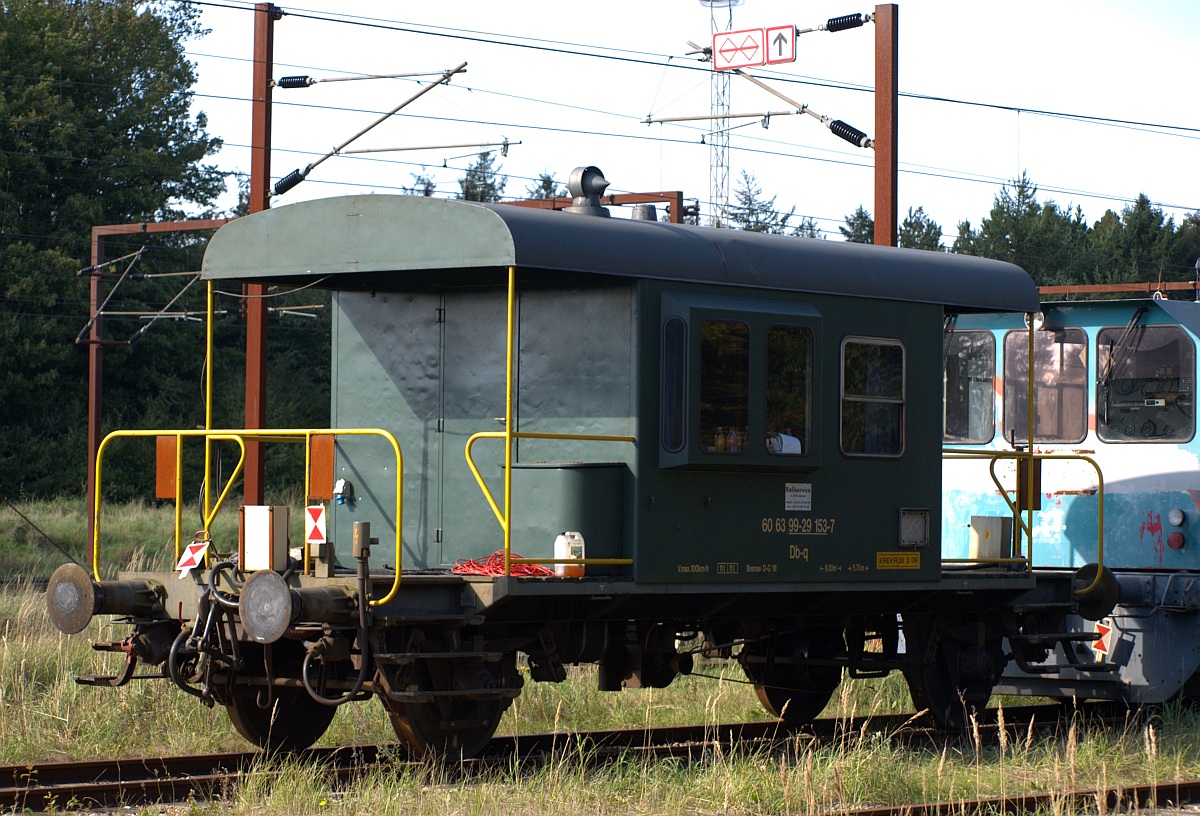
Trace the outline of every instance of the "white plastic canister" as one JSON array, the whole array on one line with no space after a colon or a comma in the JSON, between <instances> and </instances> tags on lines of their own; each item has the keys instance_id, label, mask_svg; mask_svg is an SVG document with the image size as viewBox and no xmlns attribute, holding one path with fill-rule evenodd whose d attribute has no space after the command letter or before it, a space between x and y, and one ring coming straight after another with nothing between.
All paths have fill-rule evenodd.
<instances>
[{"instance_id":1,"label":"white plastic canister","mask_svg":"<svg viewBox=\"0 0 1200 816\"><path fill-rule=\"evenodd\" d=\"M580 532L568 531L559 534L555 540L554 559L585 559L585 542ZM554 566L556 576L563 577L584 577L585 569L584 564L557 563Z\"/></svg>"}]
</instances>

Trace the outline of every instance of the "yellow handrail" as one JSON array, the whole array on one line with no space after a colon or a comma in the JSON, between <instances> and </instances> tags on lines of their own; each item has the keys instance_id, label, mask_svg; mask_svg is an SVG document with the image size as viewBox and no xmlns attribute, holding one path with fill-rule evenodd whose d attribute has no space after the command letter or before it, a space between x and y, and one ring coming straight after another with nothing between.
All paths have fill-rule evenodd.
<instances>
[{"instance_id":1,"label":"yellow handrail","mask_svg":"<svg viewBox=\"0 0 1200 816\"><path fill-rule=\"evenodd\" d=\"M1078 454L1057 454L1016 451L959 449L943 449L943 459L988 459L990 475L1002 500L1006 503L1027 539L1027 557L1023 559L946 559L946 563L976 563L982 561L999 563L1023 561L1033 567L1032 492L1032 477L1029 481L1029 493L1027 505L1027 519L1023 520L1014 499L1010 499L995 470L997 462L1002 459L1028 460L1031 465L1034 460L1077 460L1086 462L1095 470L1097 481L1097 510L1098 522L1097 545L1097 573L1090 586L1074 591L1078 595L1087 595L1100 584L1104 559L1104 477L1099 464L1090 457Z\"/></svg>"},{"instance_id":2,"label":"yellow handrail","mask_svg":"<svg viewBox=\"0 0 1200 816\"><path fill-rule=\"evenodd\" d=\"M471 436L466 443L465 454L467 463L487 501L502 528L507 529L506 514L500 510L473 459L472 449L476 441L486 438L499 439L545 439L622 442L636 442L635 437L629 436L519 432L515 432L510 435L505 432L480 432ZM506 477L504 490L509 491L510 483Z\"/></svg>"},{"instance_id":3,"label":"yellow handrail","mask_svg":"<svg viewBox=\"0 0 1200 816\"><path fill-rule=\"evenodd\" d=\"M246 440L305 443L305 493L309 492L309 457L312 436L321 435L344 436L380 436L390 443L396 456L394 575L391 587L384 597L369 600L370 606L378 606L391 600L398 593L402 570L403 474L403 456L398 442L390 432L376 428L355 428L351 429L261 429L119 430L107 435L98 448L96 462L96 497L93 512L93 575L96 581L102 580L99 570L102 468L103 456L110 441L119 438L141 438L171 436L176 438L176 560L182 553L182 451L182 438L204 438L206 451L204 528L207 532L244 467ZM234 441L240 448L239 461L224 487L214 506L209 507L211 500L211 473L207 456L212 441ZM305 563L307 568L308 550L306 542Z\"/></svg>"},{"instance_id":4,"label":"yellow handrail","mask_svg":"<svg viewBox=\"0 0 1200 816\"><path fill-rule=\"evenodd\" d=\"M513 559L511 553L511 521L513 440L522 438L566 440L636 442L635 437L611 435L520 432L514 429L514 388L516 268L511 266L508 270L506 360L505 431L476 433L469 438L465 447L465 458L470 469L503 531L504 575L511 575L511 563L559 563L557 559ZM476 441L485 438L505 439L503 511L498 505L473 460L472 450ZM632 559L568 559L569 563L620 564L632 564Z\"/></svg>"}]
</instances>

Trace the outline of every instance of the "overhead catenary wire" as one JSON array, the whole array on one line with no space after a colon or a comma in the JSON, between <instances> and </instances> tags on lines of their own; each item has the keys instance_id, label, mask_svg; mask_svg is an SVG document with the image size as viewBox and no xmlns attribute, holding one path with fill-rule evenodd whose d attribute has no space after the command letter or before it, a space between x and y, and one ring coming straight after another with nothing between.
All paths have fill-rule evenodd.
<instances>
[{"instance_id":1,"label":"overhead catenary wire","mask_svg":"<svg viewBox=\"0 0 1200 816\"><path fill-rule=\"evenodd\" d=\"M922 173L922 175L929 175L941 178L952 178L958 180L974 181L980 183L993 183L985 180L975 179L967 179L959 176L942 173ZM1044 185L1040 185L1042 190L1050 192L1068 192L1073 193L1077 192L1058 186ZM1106 197L1116 201L1130 201L1133 200L1125 196L1101 196L1097 195L1096 197ZM928 97L942 101L951 102L961 102L961 100L945 99L934 97ZM1173 205L1167 204L1168 207L1177 207L1181 209L1191 209L1191 208L1178 205ZM1092 196L1094 194L1082 191L1077 191L1082 195ZM1015 109L1009 106L995 106L1007 109ZM784 153L773 153L770 155L788 155ZM1004 181L998 178L994 183L1001 183ZM493 40L502 45L506 44L499 40ZM843 162L854 166L855 162ZM337 22L354 22L349 20L343 20ZM797 81L790 79L784 79L780 81ZM444 29L447 31L456 31L456 29ZM1050 112L1043 111L1044 114L1051 115ZM903 96L910 96L910 94L900 94ZM622 134L610 134L614 136L619 136ZM908 170L902 170L902 172L913 172ZM1163 202L1155 202L1159 205ZM303 16L314 16L312 15L300 15ZM747 151L750 152L761 152L759 151ZM734 148L743 150L745 148ZM852 89L855 90L865 90L863 89ZM972 104L981 104L979 103L969 103ZM212 5L221 5L213 3ZM233 8L234 6L226 6ZM765 153L768 151L760 151Z\"/></svg>"},{"instance_id":2,"label":"overhead catenary wire","mask_svg":"<svg viewBox=\"0 0 1200 816\"><path fill-rule=\"evenodd\" d=\"M276 183L273 193L278 196L293 188L303 181L312 170L332 156L337 154L354 141L377 126L402 109L435 88L449 82L453 76L465 71L468 62L464 61L454 68L443 71L440 79L426 86L391 110L332 150L301 170L295 170Z\"/></svg>"}]
</instances>

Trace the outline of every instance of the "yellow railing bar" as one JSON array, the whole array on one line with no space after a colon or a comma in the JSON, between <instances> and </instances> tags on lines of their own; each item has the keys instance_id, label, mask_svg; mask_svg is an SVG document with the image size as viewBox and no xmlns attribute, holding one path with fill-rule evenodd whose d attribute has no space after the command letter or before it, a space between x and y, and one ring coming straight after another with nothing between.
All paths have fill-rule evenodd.
<instances>
[{"instance_id":1,"label":"yellow railing bar","mask_svg":"<svg viewBox=\"0 0 1200 816\"><path fill-rule=\"evenodd\" d=\"M465 457L471 471L503 531L504 575L510 575L512 563L530 562L526 559L513 559L511 552L511 517L513 440L522 438L537 439L634 442L636 438L628 436L544 433L525 433L514 430L514 388L516 267L511 265L507 270L507 295L506 380L504 432L481 432L469 437L465 447ZM503 510L497 503L474 462L472 451L475 441L483 438L497 438L505 440ZM631 560L619 559L611 563L632 563ZM585 563L608 563L606 560ZM571 563L582 563L576 559Z\"/></svg>"},{"instance_id":2,"label":"yellow railing bar","mask_svg":"<svg viewBox=\"0 0 1200 816\"><path fill-rule=\"evenodd\" d=\"M205 421L204 428L207 432L212 429L213 399L215 324L214 318L215 298L215 283L210 280L207 284L207 299L205 365ZM212 440L206 437L204 443L204 516L208 517L212 502L209 488L211 484ZM177 536L177 561L181 554L181 527ZM181 492L177 491L176 508L178 517L181 513L180 500ZM181 465L181 452L176 474L181 479ZM177 438L177 454L182 446Z\"/></svg>"},{"instance_id":3,"label":"yellow railing bar","mask_svg":"<svg viewBox=\"0 0 1200 816\"><path fill-rule=\"evenodd\" d=\"M96 581L102 580L99 568L100 558L101 510L103 463L103 455L111 441L118 438L148 438L162 436L174 436L176 440L176 465L175 552L177 561L182 551L182 512L181 441L183 437L209 436L211 432L204 430L178 431L146 430L119 430L109 433L102 441L96 453L96 493L93 514L93 552L92 571ZM244 445L235 434L220 433L211 435L213 439L237 442L242 450L237 466L227 482L215 509L206 512L204 518L204 529L209 529L216 513L243 467L245 452ZM206 505L208 491L206 485Z\"/></svg>"},{"instance_id":4,"label":"yellow railing bar","mask_svg":"<svg viewBox=\"0 0 1200 816\"><path fill-rule=\"evenodd\" d=\"M1079 454L1055 454L1014 451L955 449L945 449L942 456L947 459L990 459L989 473L998 490L999 494L1027 535L1028 545L1028 555L1026 559L985 559L988 563L1026 560L1032 568L1033 561L1032 508L1033 500L1033 478L1028 479L1028 522L1022 521L1014 500L1008 497L1007 492L995 472L996 463L1001 459L1027 459L1031 465L1034 460L1076 460L1086 462L1095 470L1097 481L1097 510L1098 522L1097 545L1097 573L1090 586L1075 590L1075 595L1086 595L1095 590L1101 581L1104 561L1104 477L1099 464L1091 457ZM980 562L980 559L946 559L946 563Z\"/></svg>"},{"instance_id":5,"label":"yellow railing bar","mask_svg":"<svg viewBox=\"0 0 1200 816\"><path fill-rule=\"evenodd\" d=\"M403 456L398 442L388 430L375 428L356 428L352 429L203 429L166 431L162 430L118 430L107 435L98 449L96 468L96 501L94 509L93 573L97 581L101 580L99 571L102 458L109 442L120 437L140 437L175 436L177 441L177 488L180 484L179 449L183 438L204 437L207 452L210 441L235 441L242 450L238 464L217 501L216 506L205 511L205 528L208 529L243 468L245 456L244 440L250 439L267 441L306 442L306 471L309 466L307 459L307 447L313 435L354 436L381 436L392 446L396 459L395 516L395 573L391 587L384 597L369 600L370 605L377 606L389 602L398 593L402 570L403 472ZM176 504L177 558L181 547L181 493L177 491ZM211 495L211 473L206 460L206 505Z\"/></svg>"},{"instance_id":6,"label":"yellow railing bar","mask_svg":"<svg viewBox=\"0 0 1200 816\"><path fill-rule=\"evenodd\" d=\"M502 528L506 527L506 514L502 512L492 495L473 459L473 447L476 441L487 438L494 439L543 439L616 442L635 442L636 438L632 436L585 434L575 434L520 432L480 432L471 436L466 443L465 454L467 463L487 501ZM509 488L510 482L506 478L505 485L506 492Z\"/></svg>"},{"instance_id":7,"label":"yellow railing bar","mask_svg":"<svg viewBox=\"0 0 1200 816\"><path fill-rule=\"evenodd\" d=\"M515 347L515 311L516 267L511 265L508 269L507 304L506 379L506 395L504 435L505 439L504 506L502 525L503 533L504 573L507 577L510 573L511 555L511 491L514 420L513 404L514 400L513 390Z\"/></svg>"},{"instance_id":8,"label":"yellow railing bar","mask_svg":"<svg viewBox=\"0 0 1200 816\"><path fill-rule=\"evenodd\" d=\"M569 558L564 559L558 558L536 558L514 557L510 559L512 564L561 564L596 565L633 565L633 559L627 558L585 558L581 559Z\"/></svg>"},{"instance_id":9,"label":"yellow railing bar","mask_svg":"<svg viewBox=\"0 0 1200 816\"><path fill-rule=\"evenodd\" d=\"M1033 543L1032 538L1034 495L1034 480L1033 476L1036 430L1036 416L1035 407L1036 393L1035 364L1035 332L1037 328L1036 313L1026 313L1028 339L1027 344L1027 433L1028 437L1027 462L1028 474L1026 496L1026 522L1024 526L1027 532L1032 567L1032 553ZM999 483L993 474L993 482ZM1007 494L1001 490L1002 494L1007 498ZM1019 512L1015 517L1019 518ZM994 459L992 466L994 470Z\"/></svg>"}]
</instances>

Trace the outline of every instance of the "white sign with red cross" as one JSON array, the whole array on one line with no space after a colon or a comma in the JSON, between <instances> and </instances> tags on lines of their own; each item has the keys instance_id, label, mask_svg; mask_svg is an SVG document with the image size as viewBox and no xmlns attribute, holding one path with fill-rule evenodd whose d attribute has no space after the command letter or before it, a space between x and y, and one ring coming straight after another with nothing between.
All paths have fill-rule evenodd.
<instances>
[{"instance_id":1,"label":"white sign with red cross","mask_svg":"<svg viewBox=\"0 0 1200 816\"><path fill-rule=\"evenodd\" d=\"M204 557L207 549L210 543L210 539L192 541L186 546L178 563L176 568L180 573L180 578L186 577L191 569L195 568L203 564Z\"/></svg>"},{"instance_id":2,"label":"white sign with red cross","mask_svg":"<svg viewBox=\"0 0 1200 816\"><path fill-rule=\"evenodd\" d=\"M306 535L305 539L308 544L321 544L326 542L326 510L324 505L306 507L305 518Z\"/></svg>"},{"instance_id":3,"label":"white sign with red cross","mask_svg":"<svg viewBox=\"0 0 1200 816\"><path fill-rule=\"evenodd\" d=\"M1096 640L1090 645L1098 661L1102 661L1110 656L1112 644L1111 642L1113 630L1111 619L1107 619L1095 622L1095 628Z\"/></svg>"}]
</instances>

